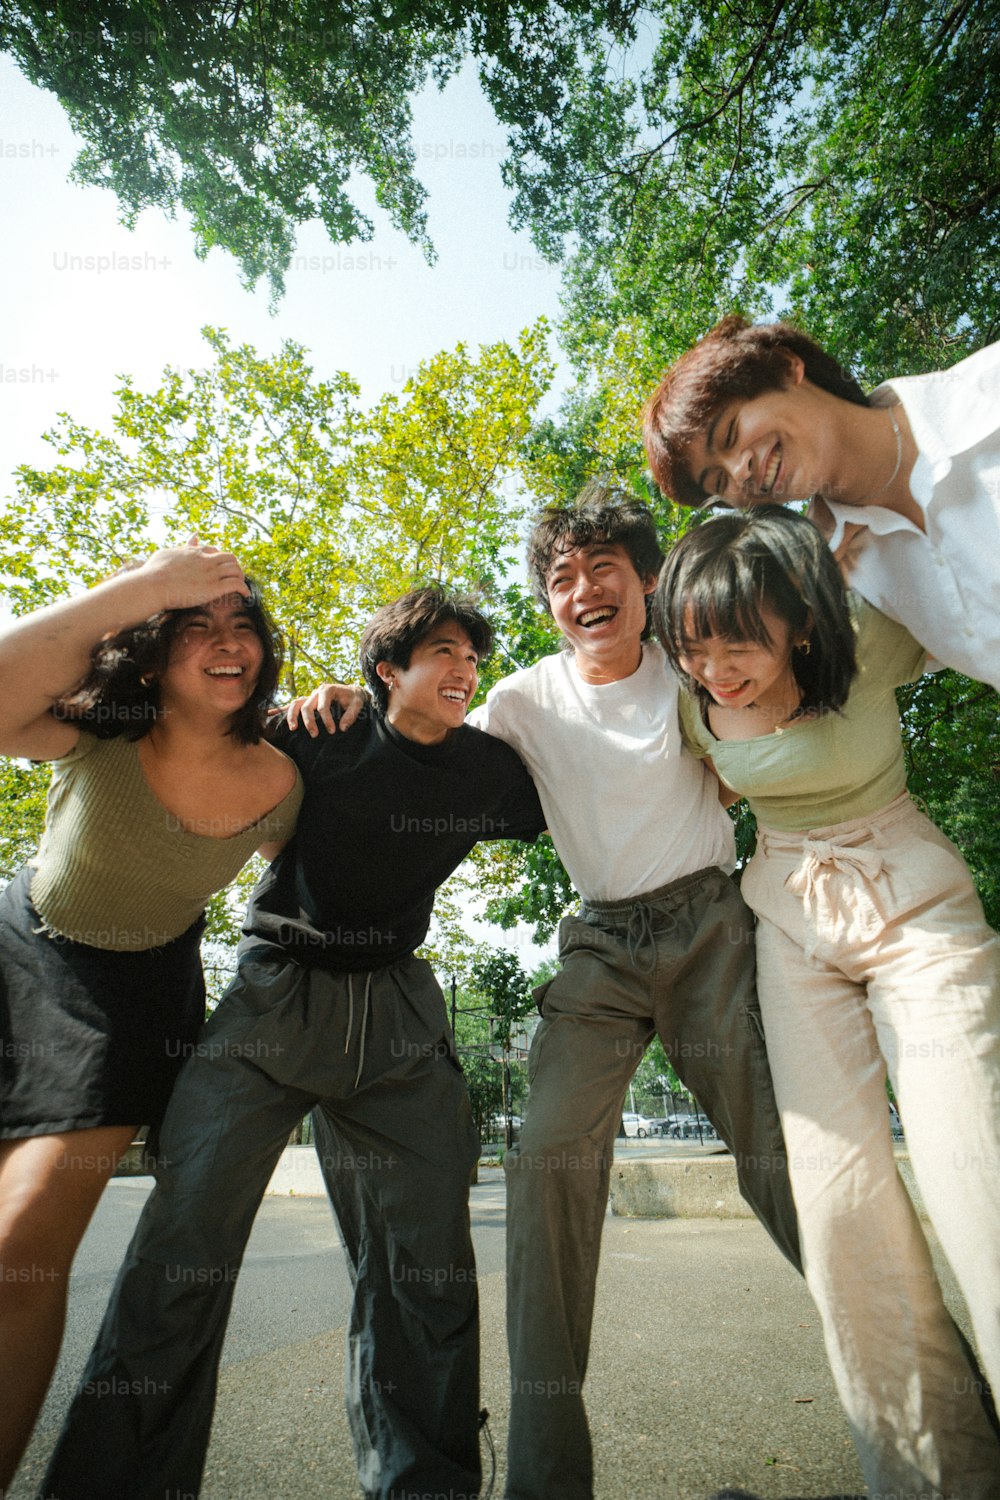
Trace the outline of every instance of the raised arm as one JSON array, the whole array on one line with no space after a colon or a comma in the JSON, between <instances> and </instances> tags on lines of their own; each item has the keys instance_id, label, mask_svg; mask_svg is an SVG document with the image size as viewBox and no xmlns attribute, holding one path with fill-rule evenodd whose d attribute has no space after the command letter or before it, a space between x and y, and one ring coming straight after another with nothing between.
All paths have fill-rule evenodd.
<instances>
[{"instance_id":1,"label":"raised arm","mask_svg":"<svg viewBox=\"0 0 1000 1500\"><path fill-rule=\"evenodd\" d=\"M74 725L51 717L52 705L87 675L94 646L105 636L135 625L166 609L195 607L226 594L249 592L236 557L212 547L191 543L183 547L158 550L139 567L119 574L80 595L56 603L13 622L0 632L0 754L50 760L70 752L80 733Z\"/></svg>"}]
</instances>

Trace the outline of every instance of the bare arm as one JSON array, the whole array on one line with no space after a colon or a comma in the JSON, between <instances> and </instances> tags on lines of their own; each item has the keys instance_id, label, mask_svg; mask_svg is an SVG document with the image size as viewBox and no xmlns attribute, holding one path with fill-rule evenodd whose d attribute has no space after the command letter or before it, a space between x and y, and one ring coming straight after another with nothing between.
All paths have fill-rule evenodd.
<instances>
[{"instance_id":1,"label":"bare arm","mask_svg":"<svg viewBox=\"0 0 1000 1500\"><path fill-rule=\"evenodd\" d=\"M280 840L267 843L261 844L256 851L268 864L272 863L285 846L288 840Z\"/></svg>"},{"instance_id":2,"label":"bare arm","mask_svg":"<svg viewBox=\"0 0 1000 1500\"><path fill-rule=\"evenodd\" d=\"M728 809L741 799L741 794L726 785L719 776L711 757L705 756L702 761L708 770L716 779L719 799L722 806Z\"/></svg>"},{"instance_id":3,"label":"bare arm","mask_svg":"<svg viewBox=\"0 0 1000 1500\"><path fill-rule=\"evenodd\" d=\"M194 607L225 594L248 592L240 565L232 554L196 544L156 551L141 567L118 575L71 599L63 600L12 623L0 633L0 754L50 760L70 752L80 733L74 725L51 718L52 704L86 676L95 644L106 635L137 624L165 609Z\"/></svg>"}]
</instances>

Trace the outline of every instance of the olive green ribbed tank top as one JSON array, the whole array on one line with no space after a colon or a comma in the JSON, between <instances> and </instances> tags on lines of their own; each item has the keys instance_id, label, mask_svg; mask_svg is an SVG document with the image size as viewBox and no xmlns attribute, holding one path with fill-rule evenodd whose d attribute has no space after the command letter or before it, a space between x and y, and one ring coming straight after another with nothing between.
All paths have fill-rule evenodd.
<instances>
[{"instance_id":1,"label":"olive green ribbed tank top","mask_svg":"<svg viewBox=\"0 0 1000 1500\"><path fill-rule=\"evenodd\" d=\"M156 799L143 774L136 743L121 737L102 741L82 731L77 745L70 754L53 763L45 830L37 855L29 862L34 868L30 896L47 932L102 949L132 951L157 947L181 935L197 919L211 896L228 885L260 844L289 838L304 794L300 775L284 800L250 829L219 837L191 833Z\"/></svg>"}]
</instances>

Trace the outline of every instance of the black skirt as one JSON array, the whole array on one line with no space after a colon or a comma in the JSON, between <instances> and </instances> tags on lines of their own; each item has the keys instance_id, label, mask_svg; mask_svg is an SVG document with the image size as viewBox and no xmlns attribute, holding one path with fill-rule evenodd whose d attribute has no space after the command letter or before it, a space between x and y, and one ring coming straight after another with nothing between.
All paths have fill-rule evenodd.
<instances>
[{"instance_id":1,"label":"black skirt","mask_svg":"<svg viewBox=\"0 0 1000 1500\"><path fill-rule=\"evenodd\" d=\"M158 948L134 952L107 951L46 934L28 895L31 872L25 867L0 895L0 1138L19 1138L103 1126L159 1124L178 1072L205 1017L205 993L200 957L203 916L178 938Z\"/></svg>"}]
</instances>

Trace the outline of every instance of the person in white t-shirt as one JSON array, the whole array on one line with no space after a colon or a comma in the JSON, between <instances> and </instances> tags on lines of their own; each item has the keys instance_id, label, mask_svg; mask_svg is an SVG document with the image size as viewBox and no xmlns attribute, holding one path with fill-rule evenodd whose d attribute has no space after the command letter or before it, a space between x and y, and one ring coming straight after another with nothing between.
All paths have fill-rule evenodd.
<instances>
[{"instance_id":1,"label":"person in white t-shirt","mask_svg":"<svg viewBox=\"0 0 1000 1500\"><path fill-rule=\"evenodd\" d=\"M542 1013L529 1058L530 1093L518 1143L506 1156L508 1308L511 1389L507 1500L592 1500L592 1446L582 1392L588 1359L595 1286L614 1146L628 1086L655 1032L677 1071L734 1155L741 1191L788 1259L801 1271L797 1224L756 994L753 920L730 876L735 860L733 825L720 804L717 779L681 746L677 684L661 646L649 638L648 603L663 559L651 510L632 496L594 484L573 505L543 512L529 541L529 563L537 596L563 633L566 648L500 681L468 721L513 745L531 773L556 847L584 904L560 923L560 972L536 993ZM290 721L335 731L331 700L346 708L338 733L348 726L358 706L350 690L327 686L289 707Z\"/></svg>"},{"instance_id":2,"label":"person in white t-shirt","mask_svg":"<svg viewBox=\"0 0 1000 1500\"><path fill-rule=\"evenodd\" d=\"M656 1032L675 1068L734 1154L742 1192L793 1264L800 1267L797 1230L756 996L752 920L729 873L735 864L733 824L720 804L718 782L681 746L677 683L661 647L648 637L647 605L662 561L652 511L629 495L593 483L575 505L543 512L529 539L528 562L536 595L563 633L566 648L500 681L470 720L513 745L532 773L554 843L584 904L559 924L560 971L536 993L541 1014L529 1057L530 1090L519 1141L506 1157L508 1313L511 1388L507 1500L589 1500L593 1490L591 1446L582 1389L587 1366L596 1278L615 1137L628 1084Z\"/></svg>"},{"instance_id":3,"label":"person in white t-shirt","mask_svg":"<svg viewBox=\"0 0 1000 1500\"><path fill-rule=\"evenodd\" d=\"M997 560L1000 550L1000 343L988 345L945 371L891 379L867 396L851 375L805 333L786 322L753 326L730 314L669 369L646 407L645 442L650 468L662 491L684 506L812 500L811 516L824 532L856 591L911 632L938 662L1000 689L1000 595Z\"/></svg>"}]
</instances>

